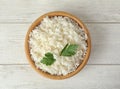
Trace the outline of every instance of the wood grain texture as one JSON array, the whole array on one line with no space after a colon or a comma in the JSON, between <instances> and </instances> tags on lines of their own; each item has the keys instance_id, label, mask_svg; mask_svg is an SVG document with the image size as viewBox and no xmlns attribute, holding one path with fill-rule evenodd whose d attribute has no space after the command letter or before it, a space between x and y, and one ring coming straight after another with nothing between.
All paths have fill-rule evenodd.
<instances>
[{"instance_id":1,"label":"wood grain texture","mask_svg":"<svg viewBox=\"0 0 120 89\"><path fill-rule=\"evenodd\" d=\"M27 65L19 66L21 65L16 65L8 66L10 65L5 66L1 66L0 64L0 79L1 83L0 84L0 89L76 89L74 88L81 89L119 89L120 87L120 66L115 66L117 65L112 66L106 65L101 66L95 65L88 65L79 73L73 77L68 79L62 80L52 80L45 78L41 76L35 72Z\"/></svg>"},{"instance_id":2,"label":"wood grain texture","mask_svg":"<svg viewBox=\"0 0 120 89\"><path fill-rule=\"evenodd\" d=\"M36 18L45 13L50 11L61 10L66 11L72 13L77 16L81 18L84 22L120 22L120 0L63 0L65 1L57 0L23 0L16 0L13 2L11 2L7 0L0 0L0 23L5 22L16 22L20 23L27 22L31 22L35 20Z\"/></svg>"},{"instance_id":3,"label":"wood grain texture","mask_svg":"<svg viewBox=\"0 0 120 89\"><path fill-rule=\"evenodd\" d=\"M25 24L0 24L0 54L1 58L0 60L0 64L8 64L15 63L20 64L18 63L23 63L28 62L24 59L26 59L24 49L24 41L27 30L29 25Z\"/></svg>"},{"instance_id":4,"label":"wood grain texture","mask_svg":"<svg viewBox=\"0 0 120 89\"><path fill-rule=\"evenodd\" d=\"M120 24L86 24L88 29L89 29L92 41L92 49L90 58L88 64L120 64L119 56L120 54L120 42L119 38L120 38L119 32L120 33L119 27L120 29ZM25 56L24 47L24 39L29 26L31 25L29 24L0 24L0 54L1 58L0 60L0 64L28 64L28 63Z\"/></svg>"},{"instance_id":5,"label":"wood grain texture","mask_svg":"<svg viewBox=\"0 0 120 89\"><path fill-rule=\"evenodd\" d=\"M120 54L120 39L119 41L120 35L120 24L88 24L87 26L90 31L92 43L92 50L89 62L89 64L120 64L119 56Z\"/></svg>"}]
</instances>

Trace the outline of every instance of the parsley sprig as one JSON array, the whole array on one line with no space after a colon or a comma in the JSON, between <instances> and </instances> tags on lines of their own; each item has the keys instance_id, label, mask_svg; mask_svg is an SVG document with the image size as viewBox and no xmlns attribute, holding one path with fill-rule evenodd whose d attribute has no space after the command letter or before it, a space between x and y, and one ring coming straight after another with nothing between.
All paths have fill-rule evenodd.
<instances>
[{"instance_id":1,"label":"parsley sprig","mask_svg":"<svg viewBox=\"0 0 120 89\"><path fill-rule=\"evenodd\" d=\"M48 51L40 62L47 65L48 66L53 64L56 60L53 55L53 54L49 52Z\"/></svg>"},{"instance_id":2,"label":"parsley sprig","mask_svg":"<svg viewBox=\"0 0 120 89\"><path fill-rule=\"evenodd\" d=\"M60 54L60 56L71 56L75 55L77 50L78 46L77 44L66 44L66 45L63 49Z\"/></svg>"}]
</instances>

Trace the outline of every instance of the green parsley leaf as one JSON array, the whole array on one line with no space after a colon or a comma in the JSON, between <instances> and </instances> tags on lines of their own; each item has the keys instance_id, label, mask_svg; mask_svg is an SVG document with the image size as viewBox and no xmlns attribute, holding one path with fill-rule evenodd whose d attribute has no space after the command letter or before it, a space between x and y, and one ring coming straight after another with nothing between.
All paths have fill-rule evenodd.
<instances>
[{"instance_id":1,"label":"green parsley leaf","mask_svg":"<svg viewBox=\"0 0 120 89\"><path fill-rule=\"evenodd\" d=\"M52 53L49 52L48 51L40 62L47 65L48 67L48 65L52 65L56 60L55 58L54 60L54 57Z\"/></svg>"},{"instance_id":2,"label":"green parsley leaf","mask_svg":"<svg viewBox=\"0 0 120 89\"><path fill-rule=\"evenodd\" d=\"M66 44L66 45L62 50L60 54L60 56L70 56L75 55L77 50L78 46L77 44Z\"/></svg>"}]
</instances>

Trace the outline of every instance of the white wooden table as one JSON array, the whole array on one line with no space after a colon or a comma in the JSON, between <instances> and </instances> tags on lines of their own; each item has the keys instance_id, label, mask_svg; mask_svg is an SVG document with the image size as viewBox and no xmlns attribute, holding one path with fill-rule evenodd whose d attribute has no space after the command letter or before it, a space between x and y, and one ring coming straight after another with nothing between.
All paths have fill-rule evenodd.
<instances>
[{"instance_id":1,"label":"white wooden table","mask_svg":"<svg viewBox=\"0 0 120 89\"><path fill-rule=\"evenodd\" d=\"M120 89L120 0L0 0L0 89ZM90 32L92 41L92 49L90 58L87 64L83 70L79 73L73 77L68 79L62 80L51 80L43 77L34 71L28 63L25 56L24 49L24 39L28 28L33 21L41 15L47 12L54 11L56 10L61 10L66 11L75 15L81 19L87 26Z\"/></svg>"}]
</instances>

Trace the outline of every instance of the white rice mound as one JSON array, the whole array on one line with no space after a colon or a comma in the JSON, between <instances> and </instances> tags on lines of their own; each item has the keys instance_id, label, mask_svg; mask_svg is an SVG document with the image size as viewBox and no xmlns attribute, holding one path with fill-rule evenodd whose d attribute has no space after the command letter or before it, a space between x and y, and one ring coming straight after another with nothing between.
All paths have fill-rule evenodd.
<instances>
[{"instance_id":1,"label":"white rice mound","mask_svg":"<svg viewBox=\"0 0 120 89\"><path fill-rule=\"evenodd\" d=\"M79 27L79 25L73 20L68 17L56 16L49 18L48 16L46 17L45 17L37 27L33 30L32 31L29 36L29 44L31 57L35 63L36 67L42 70L51 74L52 75L67 75L67 74L72 72L76 70L76 69L81 63L86 53L88 44L87 45L86 39L87 41L87 36L83 29ZM79 46L75 55L71 56L72 57L60 56L60 53L63 48L64 48L67 43L74 44L78 44ZM46 52L51 52L56 60L52 65L48 66L40 62L44 56Z\"/></svg>"}]
</instances>

